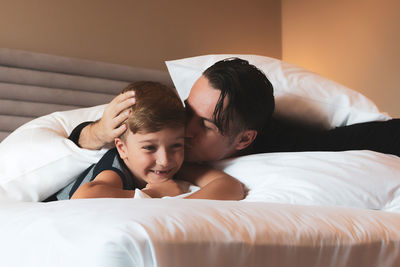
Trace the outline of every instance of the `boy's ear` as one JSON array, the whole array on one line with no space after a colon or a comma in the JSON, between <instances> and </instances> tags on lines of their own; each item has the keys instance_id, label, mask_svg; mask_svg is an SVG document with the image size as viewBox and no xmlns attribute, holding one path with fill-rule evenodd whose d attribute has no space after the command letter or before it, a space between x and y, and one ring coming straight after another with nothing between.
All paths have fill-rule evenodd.
<instances>
[{"instance_id":1,"label":"boy's ear","mask_svg":"<svg viewBox=\"0 0 400 267\"><path fill-rule=\"evenodd\" d=\"M235 141L236 141L235 149L239 151L240 150L242 150L246 148L253 143L257 136L257 131L255 130L246 130L238 134Z\"/></svg>"},{"instance_id":2,"label":"boy's ear","mask_svg":"<svg viewBox=\"0 0 400 267\"><path fill-rule=\"evenodd\" d=\"M126 159L127 157L127 148L124 141L123 140L119 138L115 138L114 142L118 152L121 158L122 159Z\"/></svg>"}]
</instances>

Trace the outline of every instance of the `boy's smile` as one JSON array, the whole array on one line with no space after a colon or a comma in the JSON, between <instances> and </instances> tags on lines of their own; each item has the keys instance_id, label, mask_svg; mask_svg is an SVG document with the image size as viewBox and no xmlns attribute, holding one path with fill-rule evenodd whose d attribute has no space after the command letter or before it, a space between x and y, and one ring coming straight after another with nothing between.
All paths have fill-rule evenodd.
<instances>
[{"instance_id":1,"label":"boy's smile","mask_svg":"<svg viewBox=\"0 0 400 267\"><path fill-rule=\"evenodd\" d=\"M150 172L152 172L156 175L162 176L166 176L170 174L172 170L173 169L169 169L165 170L150 170Z\"/></svg>"}]
</instances>

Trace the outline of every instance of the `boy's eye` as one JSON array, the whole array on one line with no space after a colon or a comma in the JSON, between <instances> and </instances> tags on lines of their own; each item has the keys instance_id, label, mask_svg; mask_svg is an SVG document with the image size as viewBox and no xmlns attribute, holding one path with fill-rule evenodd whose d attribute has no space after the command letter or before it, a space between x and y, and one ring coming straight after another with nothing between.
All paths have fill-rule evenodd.
<instances>
[{"instance_id":1,"label":"boy's eye","mask_svg":"<svg viewBox=\"0 0 400 267\"><path fill-rule=\"evenodd\" d=\"M147 146L143 146L142 149L150 151L152 151L156 150L156 147L151 145Z\"/></svg>"}]
</instances>

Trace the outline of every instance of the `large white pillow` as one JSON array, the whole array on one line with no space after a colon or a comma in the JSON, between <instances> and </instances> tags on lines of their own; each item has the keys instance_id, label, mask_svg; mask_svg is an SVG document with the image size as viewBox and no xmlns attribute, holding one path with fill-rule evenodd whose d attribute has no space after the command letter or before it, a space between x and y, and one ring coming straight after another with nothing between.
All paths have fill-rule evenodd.
<instances>
[{"instance_id":1,"label":"large white pillow","mask_svg":"<svg viewBox=\"0 0 400 267\"><path fill-rule=\"evenodd\" d=\"M245 201L294 204L300 205L335 206L340 206L400 212L400 157L364 150L363 151L317 152L268 153L245 156L233 159L228 159L214 163L214 167L222 170L240 180L249 190Z\"/></svg>"},{"instance_id":2,"label":"large white pillow","mask_svg":"<svg viewBox=\"0 0 400 267\"><path fill-rule=\"evenodd\" d=\"M71 141L67 139L73 128L83 121L95 120L101 117L105 105L62 112L56 112L36 119L27 123L16 130L0 143L0 160L1 164L0 173L0 200L11 199L25 201L39 201L45 199L65 186L90 165L98 161L106 150L94 151L79 148Z\"/></svg>"},{"instance_id":3,"label":"large white pillow","mask_svg":"<svg viewBox=\"0 0 400 267\"><path fill-rule=\"evenodd\" d=\"M252 55L240 55L224 54L222 55L208 55L181 59L177 60L167 61L166 64L175 86L181 98L186 99L194 83L201 75L203 71L216 62L223 59L233 57L238 57L247 60L252 64L256 66L264 72L273 85L276 102L275 116L293 119L304 123L316 125L325 128L330 128L368 121L385 120L391 119L388 115L380 112L374 103L361 94L339 84L314 73L294 65L289 64L277 59L262 56Z\"/></svg>"}]
</instances>

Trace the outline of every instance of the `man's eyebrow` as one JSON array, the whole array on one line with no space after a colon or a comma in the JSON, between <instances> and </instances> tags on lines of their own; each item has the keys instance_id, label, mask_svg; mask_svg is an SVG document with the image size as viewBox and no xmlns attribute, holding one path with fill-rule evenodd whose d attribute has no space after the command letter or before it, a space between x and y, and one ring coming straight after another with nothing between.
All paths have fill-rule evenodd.
<instances>
[{"instance_id":1,"label":"man's eyebrow","mask_svg":"<svg viewBox=\"0 0 400 267\"><path fill-rule=\"evenodd\" d=\"M202 120L207 121L215 125L216 125L215 121L211 119L200 117Z\"/></svg>"}]
</instances>

